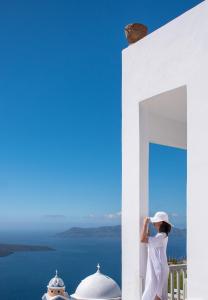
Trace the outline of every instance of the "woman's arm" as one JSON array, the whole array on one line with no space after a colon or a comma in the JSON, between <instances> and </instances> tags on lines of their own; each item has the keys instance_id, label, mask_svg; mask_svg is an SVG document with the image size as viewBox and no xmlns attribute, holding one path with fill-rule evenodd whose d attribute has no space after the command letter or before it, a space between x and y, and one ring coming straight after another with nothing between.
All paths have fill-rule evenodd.
<instances>
[{"instance_id":1,"label":"woman's arm","mask_svg":"<svg viewBox=\"0 0 208 300\"><path fill-rule=\"evenodd\" d=\"M145 217L143 223L143 225L141 233L140 242L147 243L148 243L148 239L149 229L148 230L149 217Z\"/></svg>"}]
</instances>

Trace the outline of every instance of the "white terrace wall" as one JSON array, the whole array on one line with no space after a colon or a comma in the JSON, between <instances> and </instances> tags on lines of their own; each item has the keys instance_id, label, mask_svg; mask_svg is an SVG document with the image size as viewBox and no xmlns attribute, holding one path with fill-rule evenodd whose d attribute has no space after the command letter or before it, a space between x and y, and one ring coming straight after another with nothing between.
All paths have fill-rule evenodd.
<instances>
[{"instance_id":1,"label":"white terrace wall","mask_svg":"<svg viewBox=\"0 0 208 300\"><path fill-rule=\"evenodd\" d=\"M153 123L141 104L144 100L163 95L170 101L169 92L181 90L187 98L187 244L188 282L187 291L188 300L208 300L208 237L206 231L208 208L208 86L208 1L204 2L136 43L123 50L122 57L123 68L122 73L122 300L140 300L142 289L140 279L145 276L146 248L139 240L142 221L144 216L148 214L148 144L150 140L166 145L173 145L184 148L186 147L186 127L183 122L174 126L169 124L179 121L169 118L167 109L164 109L162 121L158 119L155 123L158 127L149 128ZM167 128L161 124L165 119L169 119L168 126L173 129L173 139L169 140L164 130L157 134L161 129ZM180 102L176 109L177 118L180 113ZM176 93L172 100L177 101ZM175 126L179 126L176 131ZM178 130L178 139L176 134Z\"/></svg>"}]
</instances>

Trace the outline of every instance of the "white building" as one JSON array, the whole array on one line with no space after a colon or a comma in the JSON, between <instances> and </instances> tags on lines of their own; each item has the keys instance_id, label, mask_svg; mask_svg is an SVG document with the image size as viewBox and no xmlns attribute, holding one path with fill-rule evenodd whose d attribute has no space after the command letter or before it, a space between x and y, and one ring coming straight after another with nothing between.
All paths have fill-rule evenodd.
<instances>
[{"instance_id":1,"label":"white building","mask_svg":"<svg viewBox=\"0 0 208 300\"><path fill-rule=\"evenodd\" d=\"M100 270L100 266L98 263L97 267L97 271L93 274L88 276L80 282L74 294L70 295L72 300L121 300L121 291L119 287L115 281L111 278L109 276L102 274Z\"/></svg>"},{"instance_id":2,"label":"white building","mask_svg":"<svg viewBox=\"0 0 208 300\"><path fill-rule=\"evenodd\" d=\"M70 299L68 294L65 290L65 287L64 282L59 276L58 278L58 273L56 270L56 275L50 281L47 287L48 288L47 293L44 294L42 298L42 300L68 300Z\"/></svg>"},{"instance_id":3,"label":"white building","mask_svg":"<svg viewBox=\"0 0 208 300\"><path fill-rule=\"evenodd\" d=\"M122 191L122 300L140 300L142 292L146 269L147 246L139 242L141 227L144 216L148 216L148 151L150 142L187 149L187 300L208 300L208 294L208 237L206 233L208 206L208 179L207 175L208 165L208 0L204 2L137 42L124 49L122 55Z\"/></svg>"}]
</instances>

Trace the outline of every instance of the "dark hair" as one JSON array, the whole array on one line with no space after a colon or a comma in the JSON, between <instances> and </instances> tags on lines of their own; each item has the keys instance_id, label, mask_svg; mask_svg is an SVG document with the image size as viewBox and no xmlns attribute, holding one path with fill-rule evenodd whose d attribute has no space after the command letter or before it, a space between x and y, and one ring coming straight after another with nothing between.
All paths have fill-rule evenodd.
<instances>
[{"instance_id":1,"label":"dark hair","mask_svg":"<svg viewBox=\"0 0 208 300\"><path fill-rule=\"evenodd\" d=\"M160 226L159 231L159 232L163 232L166 233L167 237L168 235L171 230L171 225L164 221L163 220Z\"/></svg>"}]
</instances>

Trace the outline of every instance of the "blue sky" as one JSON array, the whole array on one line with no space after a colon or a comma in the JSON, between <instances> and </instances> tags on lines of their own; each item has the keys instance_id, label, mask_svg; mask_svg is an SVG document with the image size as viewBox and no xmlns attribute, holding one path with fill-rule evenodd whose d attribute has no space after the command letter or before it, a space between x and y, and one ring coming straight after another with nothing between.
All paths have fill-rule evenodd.
<instances>
[{"instance_id":1,"label":"blue sky","mask_svg":"<svg viewBox=\"0 0 208 300\"><path fill-rule=\"evenodd\" d=\"M121 50L127 46L123 30L127 23L138 22L146 24L150 33L202 1L160 0L133 1L128 2L107 0L103 1L88 0L38 1L2 1L0 12L0 42L1 46L0 69L0 196L1 203L0 224L2 229L23 228L33 229L42 228L65 228L75 225L91 226L103 224L117 224L120 220L121 198ZM185 215L184 175L185 153L151 146L151 166L163 166L150 172L151 189L150 193L151 209L164 208L174 214L177 222L181 224L185 218L176 216L178 214ZM176 168L174 164L169 163L172 157L178 160L180 167ZM174 169L174 173L168 172L168 167Z\"/></svg>"},{"instance_id":2,"label":"blue sky","mask_svg":"<svg viewBox=\"0 0 208 300\"><path fill-rule=\"evenodd\" d=\"M182 228L186 227L186 157L187 153L186 150L154 144L150 144L149 151L149 199L150 203L149 208L150 215L152 215L157 211L164 211L168 212L170 219L176 227Z\"/></svg>"}]
</instances>

